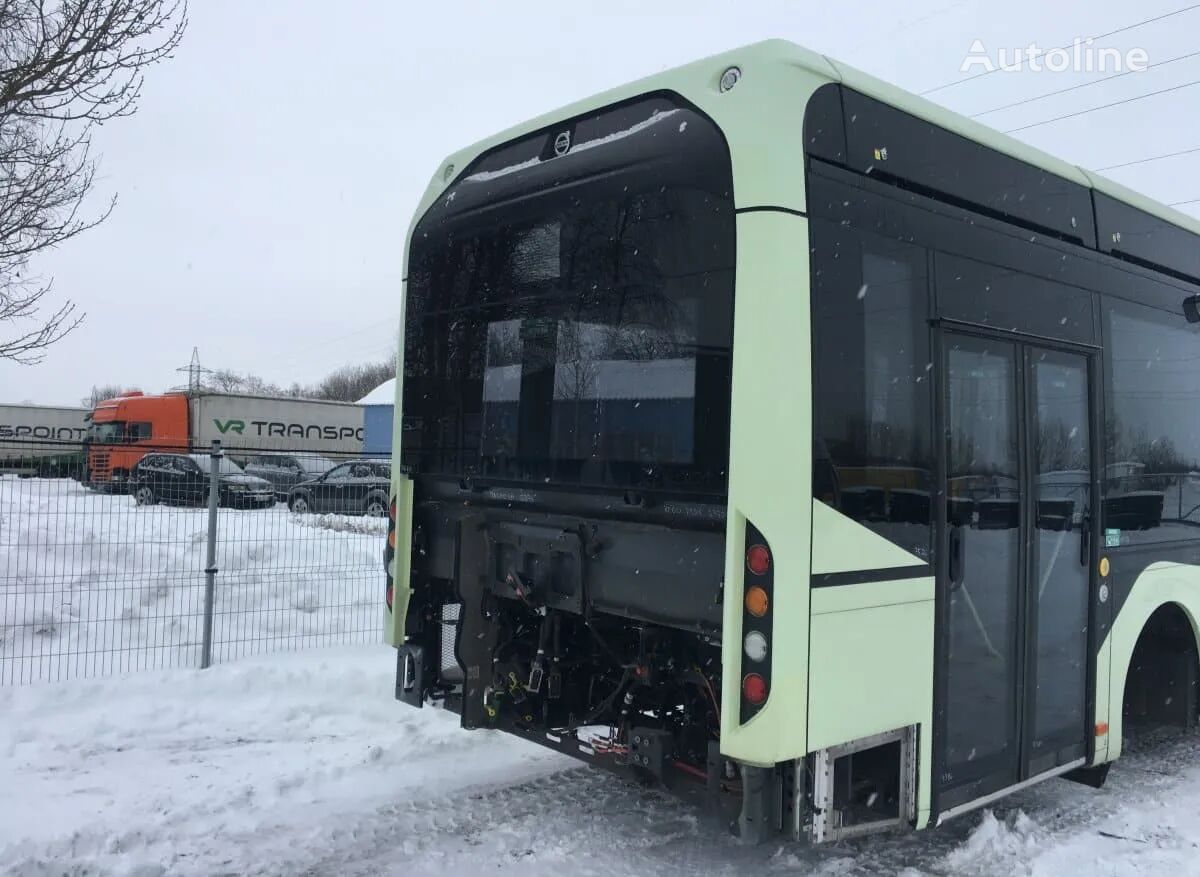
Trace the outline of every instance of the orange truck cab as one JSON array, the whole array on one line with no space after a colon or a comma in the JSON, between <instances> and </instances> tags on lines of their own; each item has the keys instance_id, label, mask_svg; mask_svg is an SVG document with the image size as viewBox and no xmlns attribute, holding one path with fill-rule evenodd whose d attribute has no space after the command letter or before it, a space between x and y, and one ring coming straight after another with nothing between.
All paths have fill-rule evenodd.
<instances>
[{"instance_id":1,"label":"orange truck cab","mask_svg":"<svg viewBox=\"0 0 1200 877\"><path fill-rule=\"evenodd\" d=\"M139 392L132 392L122 396L98 402L93 410L88 434L87 473L89 483L99 489L123 486L134 466L146 454L155 450L172 450L185 453L189 450L189 420L188 397L181 392L147 396Z\"/></svg>"}]
</instances>

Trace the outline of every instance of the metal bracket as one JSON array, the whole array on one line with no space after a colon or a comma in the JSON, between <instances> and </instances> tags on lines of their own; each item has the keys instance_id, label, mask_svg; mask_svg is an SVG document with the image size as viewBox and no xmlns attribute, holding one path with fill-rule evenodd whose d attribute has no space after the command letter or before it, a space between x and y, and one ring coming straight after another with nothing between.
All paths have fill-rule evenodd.
<instances>
[{"instance_id":1,"label":"metal bracket","mask_svg":"<svg viewBox=\"0 0 1200 877\"><path fill-rule=\"evenodd\" d=\"M422 708L426 687L425 677L426 673L424 655L425 651L423 646L416 644L404 644L397 648L397 667L395 696L397 700L418 708Z\"/></svg>"},{"instance_id":2,"label":"metal bracket","mask_svg":"<svg viewBox=\"0 0 1200 877\"><path fill-rule=\"evenodd\" d=\"M812 794L812 813L809 834L813 844L839 840L911 825L916 815L916 786L917 730L915 725L861 738L816 752L813 757ZM842 824L842 811L835 808L835 769L837 761L845 756L899 741L899 804L897 816L848 825Z\"/></svg>"},{"instance_id":3,"label":"metal bracket","mask_svg":"<svg viewBox=\"0 0 1200 877\"><path fill-rule=\"evenodd\" d=\"M672 754L673 744L672 734L668 731L660 729L643 727L634 727L630 732L629 760L631 764L642 767L657 777L662 778L668 761Z\"/></svg>"},{"instance_id":4,"label":"metal bracket","mask_svg":"<svg viewBox=\"0 0 1200 877\"><path fill-rule=\"evenodd\" d=\"M742 806L737 825L737 833L743 844L754 845L767 842L778 829L780 783L775 767L757 767L743 764L741 768L743 788Z\"/></svg>"}]
</instances>

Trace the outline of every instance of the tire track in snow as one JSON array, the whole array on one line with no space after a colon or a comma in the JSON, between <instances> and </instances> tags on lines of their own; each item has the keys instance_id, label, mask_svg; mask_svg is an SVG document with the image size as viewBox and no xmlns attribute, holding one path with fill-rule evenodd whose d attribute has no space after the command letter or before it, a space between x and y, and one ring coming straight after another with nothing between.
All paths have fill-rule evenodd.
<instances>
[{"instance_id":1,"label":"tire track in snow","mask_svg":"<svg viewBox=\"0 0 1200 877\"><path fill-rule=\"evenodd\" d=\"M567 873L600 877L615 875L744 875L752 870L774 874L1008 875L1015 873L1053 873L1038 863L1059 846L1093 837L1096 857L1129 845L1171 848L1170 834L1128 837L1101 828L1111 820L1161 811L1164 800L1183 798L1171 806L1200 812L1200 734L1134 743L1114 768L1105 789L1095 790L1063 780L1051 780L1007 798L985 811L966 815L932 831L881 836L815 848L789 843L774 843L755 848L745 847L714 829L697 812L654 790L643 789L586 766L520 784L406 801L377 810L355 825L333 831L325 839L325 854L306 863L300 858L290 863L303 876L405 874L520 873L529 877Z\"/></svg>"}]
</instances>

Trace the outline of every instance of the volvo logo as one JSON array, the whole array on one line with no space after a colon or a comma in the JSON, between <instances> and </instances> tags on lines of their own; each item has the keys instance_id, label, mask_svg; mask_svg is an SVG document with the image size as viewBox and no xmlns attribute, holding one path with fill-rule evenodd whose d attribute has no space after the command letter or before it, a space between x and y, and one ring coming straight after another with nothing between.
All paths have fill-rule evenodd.
<instances>
[{"instance_id":1,"label":"volvo logo","mask_svg":"<svg viewBox=\"0 0 1200 877\"><path fill-rule=\"evenodd\" d=\"M571 135L569 131L563 131L556 136L554 143L555 156L560 156L564 155L569 151L571 144Z\"/></svg>"}]
</instances>

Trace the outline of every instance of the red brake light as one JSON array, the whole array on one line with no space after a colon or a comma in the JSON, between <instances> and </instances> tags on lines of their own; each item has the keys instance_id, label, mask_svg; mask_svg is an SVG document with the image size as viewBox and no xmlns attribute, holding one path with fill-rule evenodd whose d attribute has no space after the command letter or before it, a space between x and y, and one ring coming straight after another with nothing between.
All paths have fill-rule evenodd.
<instances>
[{"instance_id":1,"label":"red brake light","mask_svg":"<svg viewBox=\"0 0 1200 877\"><path fill-rule=\"evenodd\" d=\"M756 673L750 673L745 676L742 683L742 693L745 700L753 706L758 706L765 702L767 695L767 685L763 677Z\"/></svg>"},{"instance_id":2,"label":"red brake light","mask_svg":"<svg viewBox=\"0 0 1200 877\"><path fill-rule=\"evenodd\" d=\"M746 559L747 567L752 574L763 576L769 570L771 562L771 557L769 549L765 545L759 544L755 544L750 547L747 552Z\"/></svg>"},{"instance_id":3,"label":"red brake light","mask_svg":"<svg viewBox=\"0 0 1200 877\"><path fill-rule=\"evenodd\" d=\"M392 609L393 603L393 586L389 584L386 589L385 596L386 603L389 610Z\"/></svg>"},{"instance_id":4,"label":"red brake light","mask_svg":"<svg viewBox=\"0 0 1200 877\"><path fill-rule=\"evenodd\" d=\"M394 497L389 504L389 516L393 522L397 517L397 505Z\"/></svg>"}]
</instances>

